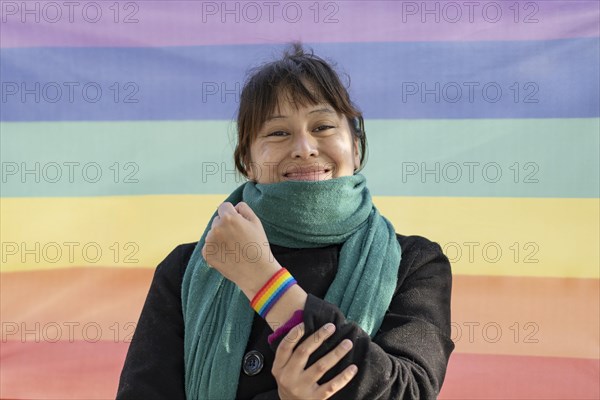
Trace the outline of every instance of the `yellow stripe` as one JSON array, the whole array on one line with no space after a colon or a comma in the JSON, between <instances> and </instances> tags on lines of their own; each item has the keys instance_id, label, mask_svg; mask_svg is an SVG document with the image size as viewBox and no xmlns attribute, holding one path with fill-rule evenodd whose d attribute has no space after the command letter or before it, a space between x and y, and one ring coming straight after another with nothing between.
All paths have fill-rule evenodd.
<instances>
[{"instance_id":1,"label":"yellow stripe","mask_svg":"<svg viewBox=\"0 0 600 400\"><path fill-rule=\"evenodd\" d=\"M0 229L2 244L1 271L11 271L36 270L80 266L114 266L155 268L178 244L198 241L214 211L227 196L221 195L153 195L147 196L84 197L62 198L1 198L0 216L2 221ZM55 255L50 253L52 247L51 243L58 243L64 254L58 261L50 262ZM35 242L39 243L39 261L35 260L33 255L25 254L24 250L35 250ZM17 255L7 255L7 244L18 244ZM102 254L99 260L95 260L94 248L100 248ZM74 249L73 259L68 257L70 248ZM77 242L77 246L64 243ZM48 254L43 254L45 246ZM22 261L21 256L27 257Z\"/></svg>"},{"instance_id":2,"label":"yellow stripe","mask_svg":"<svg viewBox=\"0 0 600 400\"><path fill-rule=\"evenodd\" d=\"M424 236L439 243L451 260L454 274L477 275L599 278L599 199L405 197L375 197L374 201L380 212L392 222L398 233ZM153 195L139 196L52 198L2 198L0 208L2 247L1 272L48 269L92 265L154 268L177 244L198 241L215 208L225 199L227 195Z\"/></svg>"},{"instance_id":3,"label":"yellow stripe","mask_svg":"<svg viewBox=\"0 0 600 400\"><path fill-rule=\"evenodd\" d=\"M256 309L259 310L265 305L268 300L283 283L289 278L290 278L290 274L289 273L285 273L277 279L268 289L257 303L257 305Z\"/></svg>"},{"instance_id":4,"label":"yellow stripe","mask_svg":"<svg viewBox=\"0 0 600 400\"><path fill-rule=\"evenodd\" d=\"M600 208L600 199L534 198L466 198L444 197L380 197L373 199L380 212L392 222L397 232L421 235L439 243L452 263L453 273L464 275L599 278ZM502 254L497 261L495 252L498 248Z\"/></svg>"},{"instance_id":5,"label":"yellow stripe","mask_svg":"<svg viewBox=\"0 0 600 400\"><path fill-rule=\"evenodd\" d=\"M255 305L255 309L260 310L260 308L262 308L266 301L272 294L275 290L280 285L282 281L282 277L286 276L285 272L284 271L282 276L281 274L275 281L271 282L270 286L263 292L261 296L258 300ZM287 278L283 278L284 281Z\"/></svg>"}]
</instances>

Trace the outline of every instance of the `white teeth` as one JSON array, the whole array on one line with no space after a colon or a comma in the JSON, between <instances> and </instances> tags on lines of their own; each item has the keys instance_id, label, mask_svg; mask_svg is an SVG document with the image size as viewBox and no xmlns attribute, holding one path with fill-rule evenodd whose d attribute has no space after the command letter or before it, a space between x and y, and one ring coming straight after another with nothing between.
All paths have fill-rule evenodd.
<instances>
[{"instance_id":1,"label":"white teeth","mask_svg":"<svg viewBox=\"0 0 600 400\"><path fill-rule=\"evenodd\" d=\"M298 172L286 173L282 176L286 177L299 175L303 175L326 174L332 171L328 169L325 170L315 171L302 172Z\"/></svg>"}]
</instances>

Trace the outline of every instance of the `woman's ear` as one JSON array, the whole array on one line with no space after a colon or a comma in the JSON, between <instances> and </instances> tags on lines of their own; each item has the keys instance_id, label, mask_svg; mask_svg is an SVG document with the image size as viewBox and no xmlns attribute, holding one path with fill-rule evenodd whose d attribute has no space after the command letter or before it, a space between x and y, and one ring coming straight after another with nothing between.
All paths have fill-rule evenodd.
<instances>
[{"instance_id":1,"label":"woman's ear","mask_svg":"<svg viewBox=\"0 0 600 400\"><path fill-rule=\"evenodd\" d=\"M250 166L246 167L246 173L249 180L255 181L255 179L254 172Z\"/></svg>"},{"instance_id":2,"label":"woman's ear","mask_svg":"<svg viewBox=\"0 0 600 400\"><path fill-rule=\"evenodd\" d=\"M360 166L360 162L359 143L359 139L358 137L354 137L353 143L354 161L354 171L356 171Z\"/></svg>"},{"instance_id":3,"label":"woman's ear","mask_svg":"<svg viewBox=\"0 0 600 400\"><path fill-rule=\"evenodd\" d=\"M258 166L256 164L249 160L245 165L246 165L246 174L248 178L250 181L257 182L257 180L260 175L260 170L257 170Z\"/></svg>"}]
</instances>

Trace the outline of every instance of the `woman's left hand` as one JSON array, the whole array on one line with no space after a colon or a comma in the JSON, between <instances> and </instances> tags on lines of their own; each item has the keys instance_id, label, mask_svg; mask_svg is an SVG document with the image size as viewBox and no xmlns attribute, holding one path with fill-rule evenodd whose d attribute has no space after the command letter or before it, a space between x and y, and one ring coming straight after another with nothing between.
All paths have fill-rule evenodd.
<instances>
[{"instance_id":1,"label":"woman's left hand","mask_svg":"<svg viewBox=\"0 0 600 400\"><path fill-rule=\"evenodd\" d=\"M326 383L320 385L316 383L347 354L352 346L352 342L346 338L339 345L321 358L308 368L306 366L309 356L333 333L334 329L326 330L327 324L307 338L294 349L295 344L304 336L304 324L302 323L292 329L278 345L272 369L272 373L278 383L278 395L282 400L305 399L314 399L321 400L328 399L344 387L356 376L357 370L356 365L352 364ZM344 342L348 344L348 349L343 346Z\"/></svg>"},{"instance_id":2,"label":"woman's left hand","mask_svg":"<svg viewBox=\"0 0 600 400\"><path fill-rule=\"evenodd\" d=\"M239 202L235 207L229 202L224 202L218 208L218 215L214 218L210 229L205 238L205 244L202 250L202 255L210 266L216 269L226 278L232 281L246 293L259 290L274 272L281 268L271 252L266 234L259 218L245 202Z\"/></svg>"}]
</instances>

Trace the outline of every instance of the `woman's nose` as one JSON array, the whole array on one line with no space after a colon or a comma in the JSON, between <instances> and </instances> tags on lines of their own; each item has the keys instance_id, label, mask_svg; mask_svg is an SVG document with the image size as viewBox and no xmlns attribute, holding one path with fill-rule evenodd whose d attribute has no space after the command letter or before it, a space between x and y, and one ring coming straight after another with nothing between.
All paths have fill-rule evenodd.
<instances>
[{"instance_id":1,"label":"woman's nose","mask_svg":"<svg viewBox=\"0 0 600 400\"><path fill-rule=\"evenodd\" d=\"M293 146L292 153L292 158L301 158L305 159L311 157L318 156L318 142L311 134L307 132L303 132L303 133L295 135L292 146Z\"/></svg>"}]
</instances>

